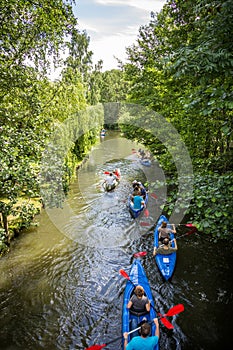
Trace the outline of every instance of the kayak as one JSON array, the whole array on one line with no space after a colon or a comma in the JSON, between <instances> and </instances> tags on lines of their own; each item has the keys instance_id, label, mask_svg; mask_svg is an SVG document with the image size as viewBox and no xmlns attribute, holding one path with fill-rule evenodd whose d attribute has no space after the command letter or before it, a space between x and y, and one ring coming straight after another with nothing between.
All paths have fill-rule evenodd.
<instances>
[{"instance_id":1,"label":"kayak","mask_svg":"<svg viewBox=\"0 0 233 350\"><path fill-rule=\"evenodd\" d=\"M110 185L104 182L103 185L104 190L107 192L113 191L118 185L119 184L119 180L117 180L111 185Z\"/></svg>"},{"instance_id":2,"label":"kayak","mask_svg":"<svg viewBox=\"0 0 233 350\"><path fill-rule=\"evenodd\" d=\"M129 279L126 284L123 301L122 312L122 334L125 332L129 332L132 330L130 326L133 319L137 319L136 320L138 324L142 321L142 319L146 317L147 321L149 322L156 318L157 314L153 307L154 307L154 302L150 286L146 275L140 260L138 257L134 261L131 267L129 275ZM149 300L152 306L150 308L150 312L145 314L139 315L133 315L127 307L129 301L134 292L134 288L138 285L141 285L144 289L145 293ZM151 324L151 330L153 331L150 333L154 336L156 327L153 321ZM137 331L132 333L128 335L128 343L132 338L133 336L138 335ZM159 350L159 344L157 344L154 350ZM124 349L124 339L121 347Z\"/></svg>"},{"instance_id":3,"label":"kayak","mask_svg":"<svg viewBox=\"0 0 233 350\"><path fill-rule=\"evenodd\" d=\"M155 255L155 259L157 266L165 280L169 280L172 276L176 265L176 252L172 252L174 253L166 254L167 255L161 254L157 254ZM158 221L154 231L154 247L158 248L159 244L159 234L158 229L161 225L163 221L167 222L169 228L169 222L165 215L161 215ZM170 236L171 240L175 238L174 234L170 232ZM175 245L174 241L170 244L174 249Z\"/></svg>"},{"instance_id":4,"label":"kayak","mask_svg":"<svg viewBox=\"0 0 233 350\"><path fill-rule=\"evenodd\" d=\"M149 159L140 159L140 163L145 166L150 167L151 165L151 160Z\"/></svg>"},{"instance_id":5,"label":"kayak","mask_svg":"<svg viewBox=\"0 0 233 350\"><path fill-rule=\"evenodd\" d=\"M142 212L143 212L146 207L149 197L147 192L146 195L144 202L145 200L145 206L141 206L141 208L139 209L134 209L134 206L132 201L131 200L131 196L128 197L128 207L131 214L133 218L137 218L140 214Z\"/></svg>"}]
</instances>

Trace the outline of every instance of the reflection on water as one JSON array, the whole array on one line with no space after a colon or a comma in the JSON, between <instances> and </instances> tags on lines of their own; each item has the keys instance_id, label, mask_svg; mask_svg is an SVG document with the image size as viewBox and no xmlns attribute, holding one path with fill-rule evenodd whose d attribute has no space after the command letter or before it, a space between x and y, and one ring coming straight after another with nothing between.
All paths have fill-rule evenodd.
<instances>
[{"instance_id":1,"label":"reflection on water","mask_svg":"<svg viewBox=\"0 0 233 350\"><path fill-rule=\"evenodd\" d=\"M147 221L151 227L161 213L158 204L151 196L149 202L149 218L142 217L136 220L132 219L126 207L127 197L133 178L148 179L163 179L164 175L161 169L155 164L154 169L145 169L141 168L131 150L140 146L111 134L99 147L94 148L89 161L79 170L77 180L73 185L63 210L43 212L38 218L39 226L24 233L13 243L11 253L0 260L1 279L0 284L0 349L83 349L94 344L102 344L118 337L121 333L121 310L125 281L118 271L122 268L128 272L133 259L133 253L140 251L147 251L147 255L143 258L143 265L150 282L157 310L164 313L172 306L182 302L185 307L185 312L170 319L174 325L174 330L170 331L161 326L160 349L202 350L230 349L230 336L232 312L231 253L223 244L208 243L201 235L191 235L180 239L176 271L171 282L164 282L156 267L152 254L153 248L153 232L147 227L140 226L140 221ZM104 171L118 166L122 172L122 181L114 193L104 193L101 187ZM121 349L121 339L105 348L115 350ZM166 187L157 196L166 198ZM178 235L186 232L179 228Z\"/></svg>"}]
</instances>

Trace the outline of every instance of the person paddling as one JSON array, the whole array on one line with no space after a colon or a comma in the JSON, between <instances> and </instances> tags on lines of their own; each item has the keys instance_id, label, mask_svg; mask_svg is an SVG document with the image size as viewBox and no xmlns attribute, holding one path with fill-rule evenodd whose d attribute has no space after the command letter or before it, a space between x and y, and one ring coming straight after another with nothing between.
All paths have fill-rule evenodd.
<instances>
[{"instance_id":1,"label":"person paddling","mask_svg":"<svg viewBox=\"0 0 233 350\"><path fill-rule=\"evenodd\" d=\"M173 240L175 244L175 248L171 247L171 243L168 238L165 238L163 241L163 245L159 246L156 250L156 247L154 247L153 255L160 254L165 255L170 254L177 251L178 248L177 247L176 239Z\"/></svg>"},{"instance_id":2,"label":"person paddling","mask_svg":"<svg viewBox=\"0 0 233 350\"><path fill-rule=\"evenodd\" d=\"M124 350L154 350L154 349L157 344L159 340L159 327L158 318L154 318L154 322L156 326L155 335L151 336L150 337L151 332L151 328L150 324L146 322L146 323L142 324L140 332L141 334L142 335L134 337L128 344L128 333L126 332L123 334L124 338Z\"/></svg>"}]
</instances>

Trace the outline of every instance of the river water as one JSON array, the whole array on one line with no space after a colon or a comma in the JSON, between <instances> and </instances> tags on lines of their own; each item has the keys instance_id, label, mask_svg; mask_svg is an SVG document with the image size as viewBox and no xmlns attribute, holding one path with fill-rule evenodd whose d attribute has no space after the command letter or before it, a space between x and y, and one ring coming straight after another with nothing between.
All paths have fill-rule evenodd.
<instances>
[{"instance_id":1,"label":"river water","mask_svg":"<svg viewBox=\"0 0 233 350\"><path fill-rule=\"evenodd\" d=\"M149 217L142 216L136 220L132 219L127 209L127 196L131 187L131 183L135 178L143 181L164 180L164 174L159 165L155 162L151 168L141 166L132 150L141 146L123 138L118 133L110 133L92 151L89 158L79 170L63 209L44 211L34 220L39 224L22 233L12 244L10 253L0 260L0 348L5 350L54 349L84 349L94 344L102 344L121 336L121 322L122 300L126 281L118 272L123 268L128 274L135 252L146 251L147 255L141 260L149 279L157 310L163 313L176 304L183 303L185 311L169 319L174 324L174 330L168 330L161 324L160 349L207 350L223 349L228 350L232 349L231 340L233 304L232 273L232 257L231 248L225 244L211 242L200 233L187 236L178 241L178 253L176 269L171 281L164 282L156 266L153 255L153 230L149 230L161 214L160 199L166 197L166 187L157 191L157 199L150 196L148 207ZM120 167L122 174L121 183L113 193L104 193L101 184L104 177L103 172L116 167ZM114 350L121 350L121 339L104 348ZM187 232L187 228L180 225L177 229L177 236ZM147 222L147 227L141 222Z\"/></svg>"}]
</instances>

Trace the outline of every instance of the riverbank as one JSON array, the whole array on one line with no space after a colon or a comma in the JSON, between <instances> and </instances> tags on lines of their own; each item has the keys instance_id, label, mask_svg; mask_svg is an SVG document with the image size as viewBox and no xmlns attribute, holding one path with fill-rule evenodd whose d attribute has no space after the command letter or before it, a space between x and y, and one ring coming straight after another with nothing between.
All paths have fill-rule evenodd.
<instances>
[{"instance_id":1,"label":"riverbank","mask_svg":"<svg viewBox=\"0 0 233 350\"><path fill-rule=\"evenodd\" d=\"M38 226L38 221L37 223L36 217L41 214L41 210L43 209L42 197L38 197L32 198L22 197L14 204L10 215L7 216L7 228L8 232L7 236L2 223L0 220L0 257L9 252L10 248L11 241L18 237L24 230L34 226ZM72 175L70 179L69 185L76 180L76 171L81 168L84 163L89 159L89 155L85 155L84 159L76 163L74 167L75 170ZM1 201L7 204L6 200L2 199Z\"/></svg>"}]
</instances>

